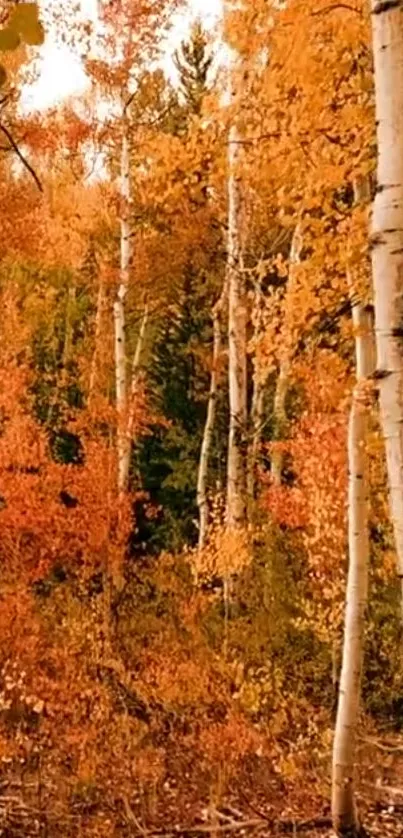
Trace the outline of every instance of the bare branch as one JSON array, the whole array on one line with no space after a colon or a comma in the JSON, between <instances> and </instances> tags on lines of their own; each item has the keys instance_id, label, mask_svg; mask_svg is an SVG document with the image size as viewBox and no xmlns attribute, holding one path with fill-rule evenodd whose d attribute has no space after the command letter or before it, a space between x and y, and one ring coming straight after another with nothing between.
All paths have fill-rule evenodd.
<instances>
[{"instance_id":1,"label":"bare branch","mask_svg":"<svg viewBox=\"0 0 403 838\"><path fill-rule=\"evenodd\" d=\"M10 148L12 148L23 165L28 171L31 175L35 182L39 190L39 191L43 193L43 188L41 182L33 168L22 153L14 139L8 129L0 122L0 129L7 138L10 144Z\"/></svg>"},{"instance_id":2,"label":"bare branch","mask_svg":"<svg viewBox=\"0 0 403 838\"><path fill-rule=\"evenodd\" d=\"M392 745L384 744L377 740L369 737L359 737L359 741L372 745L382 751L389 753L403 753L403 743L400 745Z\"/></svg>"},{"instance_id":3,"label":"bare branch","mask_svg":"<svg viewBox=\"0 0 403 838\"><path fill-rule=\"evenodd\" d=\"M346 3L335 3L331 5L311 12L311 16L317 16L328 13L333 11L342 10L347 10L357 14L361 14L360 10Z\"/></svg>"}]
</instances>

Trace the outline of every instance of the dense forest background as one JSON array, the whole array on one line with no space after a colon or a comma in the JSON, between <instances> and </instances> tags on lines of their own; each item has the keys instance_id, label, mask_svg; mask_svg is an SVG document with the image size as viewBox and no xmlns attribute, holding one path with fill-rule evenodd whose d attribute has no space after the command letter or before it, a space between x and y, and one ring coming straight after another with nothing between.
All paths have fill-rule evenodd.
<instances>
[{"instance_id":1,"label":"dense forest background","mask_svg":"<svg viewBox=\"0 0 403 838\"><path fill-rule=\"evenodd\" d=\"M330 770L342 658L348 546L349 419L355 396L357 323L352 318L358 305L373 317L368 211L376 192L377 149L370 9L362 2L328 4L327 0L227 3L219 32L206 32L198 20L175 56L177 83L166 78L158 62L176 3L165 0L100 2L98 25L83 22L71 8L50 11L60 35L81 55L91 84L89 90L45 112L20 115L20 95L50 21L36 9L19 18L14 3L2 1L0 124L1 144L0 378L0 834L6 836L129 836L276 833L330 834ZM369 598L366 615L361 707L357 731L357 798L374 835L399 834L403 789L403 693L401 599L375 375L366 377L368 432L365 440L369 485Z\"/></svg>"}]
</instances>

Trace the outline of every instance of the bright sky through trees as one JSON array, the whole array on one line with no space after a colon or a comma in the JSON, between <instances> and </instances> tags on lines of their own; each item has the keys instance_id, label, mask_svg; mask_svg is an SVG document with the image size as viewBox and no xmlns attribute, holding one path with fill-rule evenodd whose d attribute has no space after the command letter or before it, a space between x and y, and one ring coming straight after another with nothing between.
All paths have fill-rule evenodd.
<instances>
[{"instance_id":1,"label":"bright sky through trees","mask_svg":"<svg viewBox=\"0 0 403 838\"><path fill-rule=\"evenodd\" d=\"M41 49L40 68L40 74L38 80L33 84L25 89L22 98L23 108L28 110L52 106L61 99L73 93L78 93L84 90L87 84L85 75L80 61L67 46L57 41L50 31L47 36L45 44ZM169 73L172 69L170 55L178 43L185 37L189 27L190 20L199 14L203 19L207 27L216 21L220 11L220 0L188 0L188 12L178 14L168 41L167 49L166 68ZM92 19L96 16L97 0L80 0L83 15ZM42 0L42 5L47 8L56 3L62 4L63 0Z\"/></svg>"}]
</instances>

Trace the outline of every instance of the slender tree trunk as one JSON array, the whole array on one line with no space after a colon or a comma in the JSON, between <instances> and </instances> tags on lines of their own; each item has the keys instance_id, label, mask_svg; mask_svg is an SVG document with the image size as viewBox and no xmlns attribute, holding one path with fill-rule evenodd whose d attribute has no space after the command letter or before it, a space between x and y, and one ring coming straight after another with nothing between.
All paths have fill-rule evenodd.
<instances>
[{"instance_id":1,"label":"slender tree trunk","mask_svg":"<svg viewBox=\"0 0 403 838\"><path fill-rule=\"evenodd\" d=\"M287 423L286 406L286 400L289 382L289 378L292 356L292 348L289 337L285 333L285 343L281 358L275 393L273 410L274 426L274 432L273 437L274 441L283 441L284 435ZM291 243L289 263L289 272L286 295L292 291L295 266L300 262L302 246L301 226L299 222L295 229ZM282 481L282 473L284 457L282 450L274 448L271 458L271 474L274 485L280 486ZM285 327L287 330L287 323Z\"/></svg>"},{"instance_id":2,"label":"slender tree trunk","mask_svg":"<svg viewBox=\"0 0 403 838\"><path fill-rule=\"evenodd\" d=\"M356 332L357 383L354 391L349 423L348 444L349 472L348 511L349 559L343 654L338 707L333 756L333 784L332 807L334 827L339 836L359 834L359 822L354 799L354 777L355 733L358 720L368 578L369 537L368 532L368 485L366 445L371 403L365 385L374 369L374 354L372 350L372 315L360 304L353 306L353 320Z\"/></svg>"},{"instance_id":3,"label":"slender tree trunk","mask_svg":"<svg viewBox=\"0 0 403 838\"><path fill-rule=\"evenodd\" d=\"M355 300L354 289L350 281L356 352L356 384L354 388L349 420L348 441L349 481L348 496L348 527L349 559L342 664L333 755L332 811L334 829L339 836L360 836L360 824L355 801L354 786L355 740L360 701L363 651L368 582L369 544L368 520L369 514L369 490L367 452L366 448L372 401L369 385L375 369L375 353L372 310ZM355 186L356 201L363 202L367 197L368 188L367 181Z\"/></svg>"},{"instance_id":4,"label":"slender tree trunk","mask_svg":"<svg viewBox=\"0 0 403 838\"><path fill-rule=\"evenodd\" d=\"M97 296L95 320L94 341L94 348L91 363L88 391L88 403L91 403L94 394L100 343L101 337L103 317L105 302L105 288L102 276L99 281L99 284Z\"/></svg>"},{"instance_id":5,"label":"slender tree trunk","mask_svg":"<svg viewBox=\"0 0 403 838\"><path fill-rule=\"evenodd\" d=\"M240 206L241 202L239 174L237 168L239 161L239 135L236 127L232 126L229 133L228 222L227 270L228 294L229 399L230 414L227 471L227 518L229 527L243 526L246 519L246 443L247 397L246 332L246 304L243 272L241 262L240 231Z\"/></svg>"},{"instance_id":6,"label":"slender tree trunk","mask_svg":"<svg viewBox=\"0 0 403 838\"><path fill-rule=\"evenodd\" d=\"M378 149L377 192L374 203L371 236L377 355L381 422L385 441L391 516L393 524L399 576L401 583L403 604L403 0L386 3L379 0L372 0L372 23L375 81L375 93Z\"/></svg>"},{"instance_id":7,"label":"slender tree trunk","mask_svg":"<svg viewBox=\"0 0 403 838\"><path fill-rule=\"evenodd\" d=\"M247 477L247 483L248 505L249 506L248 517L250 517L251 510L255 499L256 477L256 471L261 443L264 418L264 394L265 384L263 376L262 366L260 362L259 353L255 351L253 383L252 401L250 415L250 442L248 448ZM256 284L254 304L254 308L252 317L254 324L254 334L255 342L258 342L263 332L263 301L262 284L259 279Z\"/></svg>"},{"instance_id":8,"label":"slender tree trunk","mask_svg":"<svg viewBox=\"0 0 403 838\"><path fill-rule=\"evenodd\" d=\"M116 390L116 404L118 420L117 437L118 472L118 489L121 493L126 489L127 475L127 455L128 441L126 429L127 417L127 368L125 322L125 299L128 286L131 255L131 246L129 216L130 188L130 163L126 121L124 121L121 155L121 206L120 235L121 245L120 268L120 277L114 307L115 337L115 368Z\"/></svg>"},{"instance_id":9,"label":"slender tree trunk","mask_svg":"<svg viewBox=\"0 0 403 838\"><path fill-rule=\"evenodd\" d=\"M148 305L146 305L144 311L140 326L135 352L133 358L131 372L130 397L130 404L128 409L128 413L126 431L126 445L122 457L122 484L124 488L127 488L129 480L130 463L136 408L136 395L138 391L141 371L141 364L149 315Z\"/></svg>"},{"instance_id":10,"label":"slender tree trunk","mask_svg":"<svg viewBox=\"0 0 403 838\"><path fill-rule=\"evenodd\" d=\"M221 314L226 295L226 287L224 287L222 294L213 309L213 351L212 366L208 404L200 455L197 486L197 504L199 512L199 534L198 545L201 550L206 542L208 526L208 501L207 497L208 473L210 459L213 440L216 407L219 384L219 364L221 352Z\"/></svg>"}]
</instances>

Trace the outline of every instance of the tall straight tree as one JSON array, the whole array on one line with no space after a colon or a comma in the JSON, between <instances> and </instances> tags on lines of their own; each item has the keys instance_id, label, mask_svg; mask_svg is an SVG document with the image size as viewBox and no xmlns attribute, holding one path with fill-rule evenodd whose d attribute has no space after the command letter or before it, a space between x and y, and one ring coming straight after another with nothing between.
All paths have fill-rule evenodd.
<instances>
[{"instance_id":1,"label":"tall straight tree","mask_svg":"<svg viewBox=\"0 0 403 838\"><path fill-rule=\"evenodd\" d=\"M403 592L403 0L388 2L372 0L372 23L378 151L377 178L377 191L373 207L372 230L372 255L376 337L381 421L385 441L390 500L391 517L393 524L399 576Z\"/></svg>"},{"instance_id":2,"label":"tall straight tree","mask_svg":"<svg viewBox=\"0 0 403 838\"><path fill-rule=\"evenodd\" d=\"M241 185L239 168L241 143L240 133L236 123L236 116L232 115L228 139L228 229L226 279L228 290L228 342L229 408L230 412L227 469L227 519L229 528L243 525L246 519L246 464L247 384L247 318L244 273L242 269L241 234ZM231 104L237 100L236 79L237 62L234 58L230 73L230 96Z\"/></svg>"},{"instance_id":3,"label":"tall straight tree","mask_svg":"<svg viewBox=\"0 0 403 838\"><path fill-rule=\"evenodd\" d=\"M287 422L286 401L289 384L290 371L294 349L291 343L291 336L288 322L285 314L283 345L280 349L281 353L279 369L274 398L273 412L274 424L274 441L283 441ZM302 241L301 220L299 219L294 231L291 243L289 261L289 270L285 302L287 307L288 299L292 299L294 289L296 269L301 259ZM271 458L271 471L273 482L276 486L282 485L283 453L281 448L274 448Z\"/></svg>"},{"instance_id":4,"label":"tall straight tree","mask_svg":"<svg viewBox=\"0 0 403 838\"><path fill-rule=\"evenodd\" d=\"M219 368L221 352L221 322L223 306L226 300L226 284L224 287L221 296L214 306L212 315L213 323L213 346L212 365L206 419L203 434L198 471L197 490L197 503L199 514L199 533L198 545L201 550L206 542L209 521L208 496L207 492L209 464L213 445L213 441L217 399L219 391Z\"/></svg>"},{"instance_id":5,"label":"tall straight tree","mask_svg":"<svg viewBox=\"0 0 403 838\"><path fill-rule=\"evenodd\" d=\"M131 253L131 234L129 217L130 209L130 164L127 115L125 105L123 109L122 129L121 166L120 176L121 180L120 191L121 202L120 219L120 275L114 305L115 340L116 405L118 416L117 444L118 466L118 488L121 493L127 486L129 472L130 448L126 427L128 401L127 384L127 370L125 302L129 281Z\"/></svg>"},{"instance_id":6,"label":"tall straight tree","mask_svg":"<svg viewBox=\"0 0 403 838\"><path fill-rule=\"evenodd\" d=\"M348 490L348 532L349 562L345 617L343 654L339 696L333 752L332 814L335 832L340 836L360 836L361 828L355 801L354 785L355 741L360 701L366 605L367 601L369 554L369 486L367 454L367 441L372 402L371 389L368 385L375 369L375 355L372 308L361 304L357 298L357 293L350 275L350 286L353 324L355 335L356 379L349 419L348 442L349 483ZM368 178L363 178L355 184L355 201L362 204L369 202L370 192Z\"/></svg>"},{"instance_id":7,"label":"tall straight tree","mask_svg":"<svg viewBox=\"0 0 403 838\"><path fill-rule=\"evenodd\" d=\"M256 470L259 458L264 420L264 406L265 378L259 350L255 351L254 365L253 387L250 411L250 438L248 447L247 470L248 519L250 519L254 504L256 484ZM264 298L262 286L262 279L258 272L255 284L252 317L255 344L259 343L264 332Z\"/></svg>"},{"instance_id":8,"label":"tall straight tree","mask_svg":"<svg viewBox=\"0 0 403 838\"><path fill-rule=\"evenodd\" d=\"M126 339L126 299L129 286L133 248L130 137L135 125L142 124L140 114L132 120L131 111L136 94L141 100L141 75L146 64L157 55L163 26L167 23L167 10L176 7L176 0L157 0L151 5L146 1L141 0L133 6L130 0L117 0L113 4L98 2L98 15L104 25L101 53L108 58L111 53L119 58L113 63L103 59L88 62L89 68L99 88L109 96L112 113L118 104L119 112L115 124L119 138L114 147L119 147L120 161L118 165L120 180L119 192L120 252L119 274L114 305L116 410L117 414L117 454L118 468L117 483L119 494L128 489L133 423L133 413L131 401L137 389L138 365L136 359L140 359L149 310L145 310L139 336L139 343L134 357L130 376L128 372L128 363Z\"/></svg>"}]
</instances>

